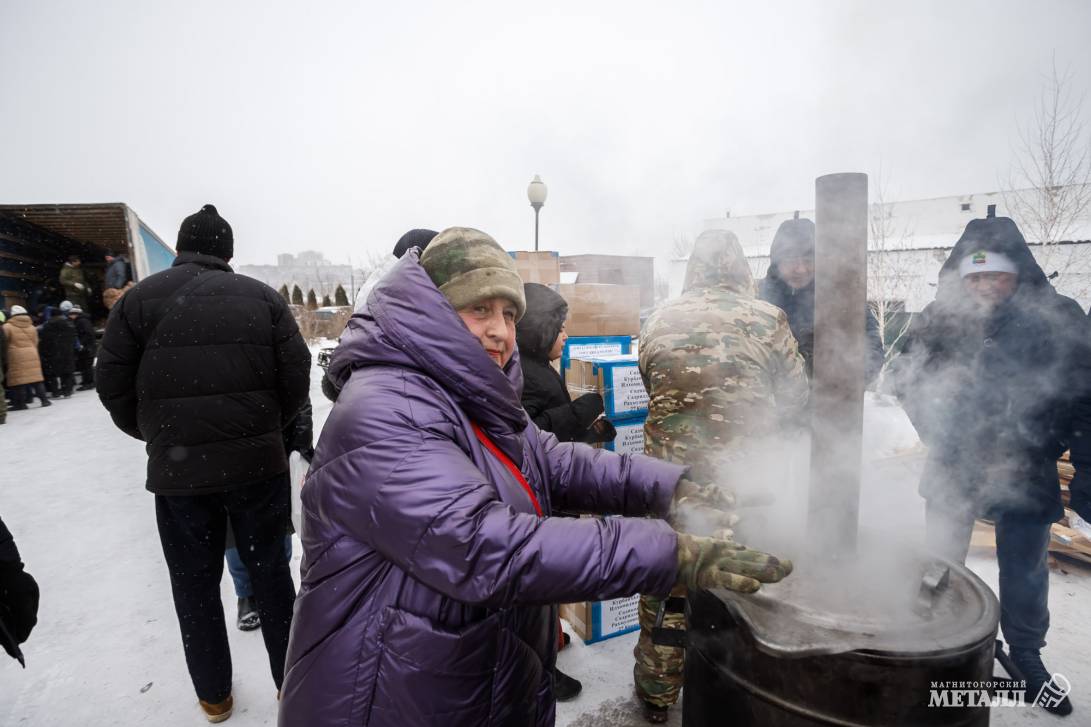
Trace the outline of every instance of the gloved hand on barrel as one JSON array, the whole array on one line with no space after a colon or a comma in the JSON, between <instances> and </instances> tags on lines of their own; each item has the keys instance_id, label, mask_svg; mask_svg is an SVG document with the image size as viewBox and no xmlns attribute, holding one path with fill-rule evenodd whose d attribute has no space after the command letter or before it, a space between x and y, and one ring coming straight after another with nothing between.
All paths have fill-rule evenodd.
<instances>
[{"instance_id":1,"label":"gloved hand on barrel","mask_svg":"<svg viewBox=\"0 0 1091 727\"><path fill-rule=\"evenodd\" d=\"M781 580L792 572L792 562L760 551L751 550L730 540L705 537L678 533L678 569L677 584L690 589L724 588L744 593L755 593L763 583L773 583Z\"/></svg>"}]
</instances>

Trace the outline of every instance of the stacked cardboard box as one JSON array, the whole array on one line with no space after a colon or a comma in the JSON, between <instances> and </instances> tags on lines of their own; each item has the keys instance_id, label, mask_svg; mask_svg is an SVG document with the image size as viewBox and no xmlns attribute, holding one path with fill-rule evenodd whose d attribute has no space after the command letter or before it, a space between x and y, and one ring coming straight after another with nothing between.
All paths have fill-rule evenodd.
<instances>
[{"instance_id":1,"label":"stacked cardboard box","mask_svg":"<svg viewBox=\"0 0 1091 727\"><path fill-rule=\"evenodd\" d=\"M594 643L639 629L638 615L639 603L639 595L597 602L587 602L564 604L560 607L560 616L569 622L578 637L588 644Z\"/></svg>"},{"instance_id":2,"label":"stacked cardboard box","mask_svg":"<svg viewBox=\"0 0 1091 727\"><path fill-rule=\"evenodd\" d=\"M592 392L598 392L603 398L605 407L604 415L613 422L620 420L646 416L649 398L640 374L637 355L630 354L585 358L572 358L566 370L565 382L573 398Z\"/></svg>"},{"instance_id":3,"label":"stacked cardboard box","mask_svg":"<svg viewBox=\"0 0 1091 727\"><path fill-rule=\"evenodd\" d=\"M569 305L569 317L566 326L569 337L562 357L561 370L571 394L577 396L595 390L603 396L606 413L618 431L618 438L606 447L620 452L643 453L643 423L647 410L647 395L640 378L636 356L631 354L633 337L639 335L640 288L636 286L576 283L558 285L557 290ZM585 642L592 643L638 629L638 596L598 602L586 602L562 605L561 614Z\"/></svg>"},{"instance_id":4,"label":"stacked cardboard box","mask_svg":"<svg viewBox=\"0 0 1091 727\"><path fill-rule=\"evenodd\" d=\"M516 269L524 283L538 283L546 285L559 285L560 277L559 257L557 252L547 251L516 251L508 253L514 260Z\"/></svg>"},{"instance_id":5,"label":"stacked cardboard box","mask_svg":"<svg viewBox=\"0 0 1091 727\"><path fill-rule=\"evenodd\" d=\"M568 335L577 337L600 336L639 335L640 325L640 289L635 286L588 284L577 283L573 284L560 284L555 288L568 304L569 316L566 325Z\"/></svg>"}]
</instances>

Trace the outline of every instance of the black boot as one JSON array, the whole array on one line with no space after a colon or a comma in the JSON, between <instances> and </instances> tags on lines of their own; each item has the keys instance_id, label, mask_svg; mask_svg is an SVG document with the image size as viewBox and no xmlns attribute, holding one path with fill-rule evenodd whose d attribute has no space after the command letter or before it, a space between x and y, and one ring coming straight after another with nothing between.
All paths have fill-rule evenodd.
<instances>
[{"instance_id":1,"label":"black boot","mask_svg":"<svg viewBox=\"0 0 1091 727\"><path fill-rule=\"evenodd\" d=\"M655 724L662 724L667 722L669 714L669 708L665 706L654 705L649 702L642 700L643 716L647 722Z\"/></svg>"},{"instance_id":2,"label":"black boot","mask_svg":"<svg viewBox=\"0 0 1091 727\"><path fill-rule=\"evenodd\" d=\"M260 627L260 617L255 607L251 598L238 598L238 607L237 628L242 631L251 631Z\"/></svg>"},{"instance_id":3,"label":"black boot","mask_svg":"<svg viewBox=\"0 0 1091 727\"><path fill-rule=\"evenodd\" d=\"M1028 704L1040 706L1047 711L1060 716L1066 716L1074 710L1066 692L1062 693L1062 685L1057 683L1044 664L1037 649L1020 649L1012 647L1010 651L1011 658L1020 674L1011 676L1017 679L1025 680L1027 685L1025 698Z\"/></svg>"},{"instance_id":4,"label":"black boot","mask_svg":"<svg viewBox=\"0 0 1091 727\"><path fill-rule=\"evenodd\" d=\"M562 702L568 701L575 698L582 691L582 684L577 680L565 674L558 669L554 667L554 694L557 701Z\"/></svg>"}]
</instances>

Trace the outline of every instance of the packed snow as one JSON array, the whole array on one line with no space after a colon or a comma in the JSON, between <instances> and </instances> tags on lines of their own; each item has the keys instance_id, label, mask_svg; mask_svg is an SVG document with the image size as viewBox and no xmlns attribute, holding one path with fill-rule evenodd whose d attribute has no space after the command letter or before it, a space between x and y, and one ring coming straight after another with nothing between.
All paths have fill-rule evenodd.
<instances>
[{"instance_id":1,"label":"packed snow","mask_svg":"<svg viewBox=\"0 0 1091 727\"><path fill-rule=\"evenodd\" d=\"M0 431L5 475L0 492L0 512L13 533L27 567L42 588L39 623L24 648L27 670L6 656L0 659L0 726L101 727L125 724L179 727L204 724L185 666L166 570L156 530L152 495L144 489L145 454L142 444L117 431L93 392L81 392L46 409L12 412ZM588 646L576 641L559 655L559 667L584 683L583 693L574 701L558 705L558 726L644 725L632 693L632 654L636 633ZM1091 694L1091 622L1087 618L1091 581L1086 570L1067 565L1052 572L1050 644L1044 652L1046 664L1070 678L1076 710L1069 724L1087 724ZM222 591L234 666L235 712L228 724L240 727L276 724L277 700L260 633L234 629L237 602L225 567ZM901 412L894 406L869 413L869 435L873 451L891 455L912 448L916 441ZM993 725L1043 724L1054 718L1037 709L994 709ZM316 433L331 408L319 389L321 369L313 368L312 389ZM997 580L996 558L986 553L972 555L970 565L995 589ZM912 477L897 477L883 485L907 503L918 502ZM292 566L297 582L301 552L296 538ZM680 705L668 724L681 725Z\"/></svg>"}]
</instances>

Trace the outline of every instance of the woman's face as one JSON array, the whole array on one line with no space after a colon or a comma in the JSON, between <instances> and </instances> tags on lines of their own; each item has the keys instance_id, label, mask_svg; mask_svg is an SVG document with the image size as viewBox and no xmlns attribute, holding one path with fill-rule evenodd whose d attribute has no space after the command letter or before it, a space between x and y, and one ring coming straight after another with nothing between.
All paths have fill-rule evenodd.
<instances>
[{"instance_id":1,"label":"woman's face","mask_svg":"<svg viewBox=\"0 0 1091 727\"><path fill-rule=\"evenodd\" d=\"M476 302L456 311L472 334L477 338L485 350L498 366L503 368L511 358L515 349L516 334L515 321L518 312L515 303L505 298L495 297Z\"/></svg>"},{"instance_id":2,"label":"woman's face","mask_svg":"<svg viewBox=\"0 0 1091 727\"><path fill-rule=\"evenodd\" d=\"M556 360L562 356L564 346L568 338L566 331L566 324L562 324L560 331L551 348L548 356L550 361Z\"/></svg>"}]
</instances>

